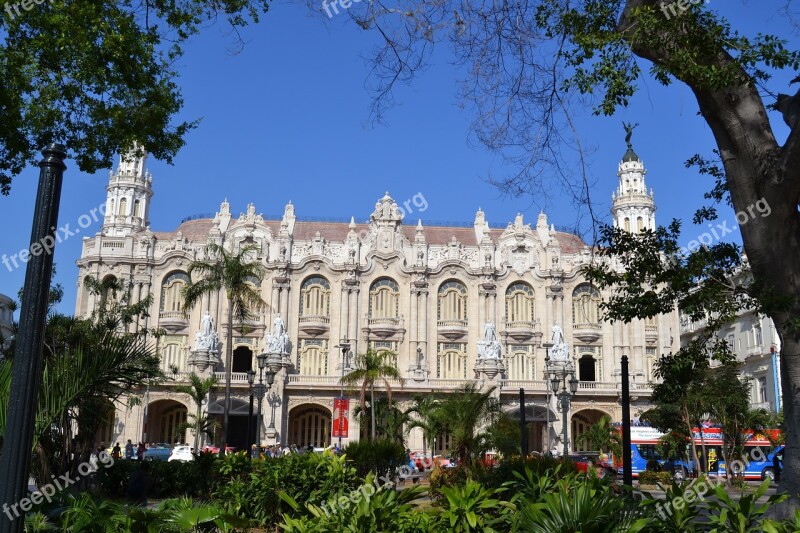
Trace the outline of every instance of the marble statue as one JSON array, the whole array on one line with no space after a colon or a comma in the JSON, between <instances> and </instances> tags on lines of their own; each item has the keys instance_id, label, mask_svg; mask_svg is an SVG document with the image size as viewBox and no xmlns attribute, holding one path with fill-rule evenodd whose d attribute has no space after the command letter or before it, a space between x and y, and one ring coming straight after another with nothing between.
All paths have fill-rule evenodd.
<instances>
[{"instance_id":1,"label":"marble statue","mask_svg":"<svg viewBox=\"0 0 800 533\"><path fill-rule=\"evenodd\" d=\"M286 331L285 325L280 315L277 315L273 322L273 331L267 335L265 340L268 352L280 354L288 353L289 341L288 335Z\"/></svg>"},{"instance_id":2,"label":"marble statue","mask_svg":"<svg viewBox=\"0 0 800 533\"><path fill-rule=\"evenodd\" d=\"M564 342L564 338L562 330L558 325L554 325L552 329L552 347L548 348L548 352L549 356L552 361L568 361L569 357L569 351L568 344Z\"/></svg>"},{"instance_id":3,"label":"marble statue","mask_svg":"<svg viewBox=\"0 0 800 533\"><path fill-rule=\"evenodd\" d=\"M501 344L496 334L495 325L488 321L485 325L485 332L483 340L478 341L478 359L500 359L501 355Z\"/></svg>"},{"instance_id":4,"label":"marble statue","mask_svg":"<svg viewBox=\"0 0 800 533\"><path fill-rule=\"evenodd\" d=\"M202 318L200 330L196 333L195 338L194 351L216 351L219 339L214 327L214 320L208 311L206 311Z\"/></svg>"}]
</instances>

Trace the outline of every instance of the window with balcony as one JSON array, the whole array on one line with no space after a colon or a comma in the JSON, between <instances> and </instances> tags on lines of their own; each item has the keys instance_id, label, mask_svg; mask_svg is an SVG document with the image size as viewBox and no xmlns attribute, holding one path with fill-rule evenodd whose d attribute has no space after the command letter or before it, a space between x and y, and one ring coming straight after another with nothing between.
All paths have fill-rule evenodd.
<instances>
[{"instance_id":1,"label":"window with balcony","mask_svg":"<svg viewBox=\"0 0 800 533\"><path fill-rule=\"evenodd\" d=\"M311 316L330 317L330 296L331 292L328 280L320 276L313 276L304 281L301 288L301 298L300 313L301 317L306 316Z\"/></svg>"},{"instance_id":2,"label":"window with balcony","mask_svg":"<svg viewBox=\"0 0 800 533\"><path fill-rule=\"evenodd\" d=\"M467 317L467 290L464 284L455 280L450 280L441 285L438 291L438 296L437 317L440 322L447 321L453 321L466 323Z\"/></svg>"},{"instance_id":3,"label":"window with balcony","mask_svg":"<svg viewBox=\"0 0 800 533\"><path fill-rule=\"evenodd\" d=\"M327 341L319 339L303 339L298 354L298 363L299 373L305 375L314 375L316 376L327 375L328 365L328 354Z\"/></svg>"},{"instance_id":4,"label":"window with balcony","mask_svg":"<svg viewBox=\"0 0 800 533\"><path fill-rule=\"evenodd\" d=\"M535 304L534 291L527 283L521 282L516 282L509 286L506 292L506 318L509 323L520 322L533 322L535 314Z\"/></svg>"},{"instance_id":5,"label":"window with balcony","mask_svg":"<svg viewBox=\"0 0 800 533\"><path fill-rule=\"evenodd\" d=\"M573 324L590 324L594 325L600 323L600 312L599 307L601 300L599 291L587 284L581 284L573 292Z\"/></svg>"},{"instance_id":6,"label":"window with balcony","mask_svg":"<svg viewBox=\"0 0 800 533\"><path fill-rule=\"evenodd\" d=\"M439 352L437 356L437 377L445 379L466 379L468 370L467 361L466 344L460 343L445 343L439 345Z\"/></svg>"},{"instance_id":7,"label":"window with balcony","mask_svg":"<svg viewBox=\"0 0 800 533\"><path fill-rule=\"evenodd\" d=\"M189 281L189 276L183 272L174 272L165 277L162 283L161 296L160 312L162 316L174 315L174 317L182 317L182 310L183 298L182 291Z\"/></svg>"},{"instance_id":8,"label":"window with balcony","mask_svg":"<svg viewBox=\"0 0 800 533\"><path fill-rule=\"evenodd\" d=\"M399 317L399 299L400 293L398 284L393 280L388 278L384 278L374 282L370 288L369 299L369 316L373 319L395 319Z\"/></svg>"}]
</instances>

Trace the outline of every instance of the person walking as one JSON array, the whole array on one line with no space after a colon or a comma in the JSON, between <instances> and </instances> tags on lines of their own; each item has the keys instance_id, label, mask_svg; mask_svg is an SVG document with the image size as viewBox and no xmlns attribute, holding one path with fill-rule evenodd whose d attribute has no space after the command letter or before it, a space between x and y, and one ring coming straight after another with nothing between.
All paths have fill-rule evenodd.
<instances>
[{"instance_id":1,"label":"person walking","mask_svg":"<svg viewBox=\"0 0 800 533\"><path fill-rule=\"evenodd\" d=\"M773 453L773 467L774 477L775 481L779 483L781 479L781 473L782 467L781 463L782 455L781 453Z\"/></svg>"},{"instance_id":2,"label":"person walking","mask_svg":"<svg viewBox=\"0 0 800 533\"><path fill-rule=\"evenodd\" d=\"M132 460L134 456L134 447L130 438L128 440L125 446L125 459L128 460Z\"/></svg>"},{"instance_id":3,"label":"person walking","mask_svg":"<svg viewBox=\"0 0 800 533\"><path fill-rule=\"evenodd\" d=\"M144 454L146 450L146 445L142 442L140 442L137 451L137 460L141 462L144 458Z\"/></svg>"},{"instance_id":4,"label":"person walking","mask_svg":"<svg viewBox=\"0 0 800 533\"><path fill-rule=\"evenodd\" d=\"M112 457L115 461L120 459L121 453L121 448L119 442L117 442L113 448L112 451L111 455Z\"/></svg>"}]
</instances>

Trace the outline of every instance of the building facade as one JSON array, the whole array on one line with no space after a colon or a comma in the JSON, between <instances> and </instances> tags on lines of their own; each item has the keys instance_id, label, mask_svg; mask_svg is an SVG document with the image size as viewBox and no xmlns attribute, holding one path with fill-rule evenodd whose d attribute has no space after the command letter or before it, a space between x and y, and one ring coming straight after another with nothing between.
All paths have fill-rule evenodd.
<instances>
[{"instance_id":1,"label":"building facade","mask_svg":"<svg viewBox=\"0 0 800 533\"><path fill-rule=\"evenodd\" d=\"M740 314L737 319L722 329L717 335L726 340L730 348L741 364L742 378L750 380L751 386L750 406L754 409L765 409L777 413L781 408L780 358L781 342L772 319L766 316L760 316L751 310ZM687 315L680 314L681 345L685 346L705 329L708 321L691 321Z\"/></svg>"},{"instance_id":2,"label":"building facade","mask_svg":"<svg viewBox=\"0 0 800 533\"><path fill-rule=\"evenodd\" d=\"M7 341L11 335L13 335L12 331L13 315L13 300L6 295L0 294L0 337Z\"/></svg>"},{"instance_id":3,"label":"building facade","mask_svg":"<svg viewBox=\"0 0 800 533\"><path fill-rule=\"evenodd\" d=\"M560 443L561 415L545 378L545 360L554 325L560 327L580 384L568 414L571 440L607 413L617 422L621 417L620 356L629 355L632 384L632 417L647 408L653 366L659 355L678 348L678 313L625 323L602 322L599 305L604 295L583 278L581 268L594 260L592 250L578 236L556 230L543 212L530 224L520 215L503 227L490 225L484 212L478 209L470 226L405 224L400 206L388 193L378 200L368 221L326 222L298 217L290 202L280 217L263 217L252 203L236 217L225 200L214 215L188 218L171 232L152 231L148 222L154 185L143 158L132 158L110 174L105 221L99 234L84 238L79 270L76 315L88 316L103 296L95 296L84 286L87 276L100 280L112 276L128 285L134 302L153 296L149 317L131 328L164 328L157 347L170 381L138 392L143 406L117 410L112 439L169 443L191 439L177 428L195 408L190 399L172 390L190 372L215 373L224 381L224 344L229 326L233 331L233 403L228 444L245 447L250 393L246 371L258 371L257 354L272 350L277 338L284 339L278 374L265 399L259 429L262 442L322 446L330 444L334 401L341 394L340 378L352 361L352 354L371 349L393 351L406 383L394 383L392 396L403 406L418 394L443 393L469 383L494 390L507 411L518 418L520 388L525 390L530 449L544 451ZM185 316L180 291L189 281L187 270L192 261L204 259L209 242L234 251L253 246L252 259L261 263L268 274L255 285L265 303L248 324L228 324L225 294L211 294ZM618 169L619 182L612 210L615 222L634 230L654 226L655 203L644 185L645 167L630 147ZM204 407L212 416L222 415L223 387L218 388ZM350 404L347 443L360 437L361 428ZM409 448L422 449L422 435L416 429L409 434ZM339 347L344 341L352 348L346 356Z\"/></svg>"}]
</instances>

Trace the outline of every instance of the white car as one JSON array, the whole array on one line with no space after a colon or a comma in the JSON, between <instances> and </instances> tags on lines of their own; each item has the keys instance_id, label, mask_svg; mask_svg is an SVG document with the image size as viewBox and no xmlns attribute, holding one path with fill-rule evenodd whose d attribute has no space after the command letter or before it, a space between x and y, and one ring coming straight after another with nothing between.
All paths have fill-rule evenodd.
<instances>
[{"instance_id":1,"label":"white car","mask_svg":"<svg viewBox=\"0 0 800 533\"><path fill-rule=\"evenodd\" d=\"M168 459L168 462L177 461L186 462L194 460L192 452L192 448L189 446L176 446L172 451Z\"/></svg>"}]
</instances>

